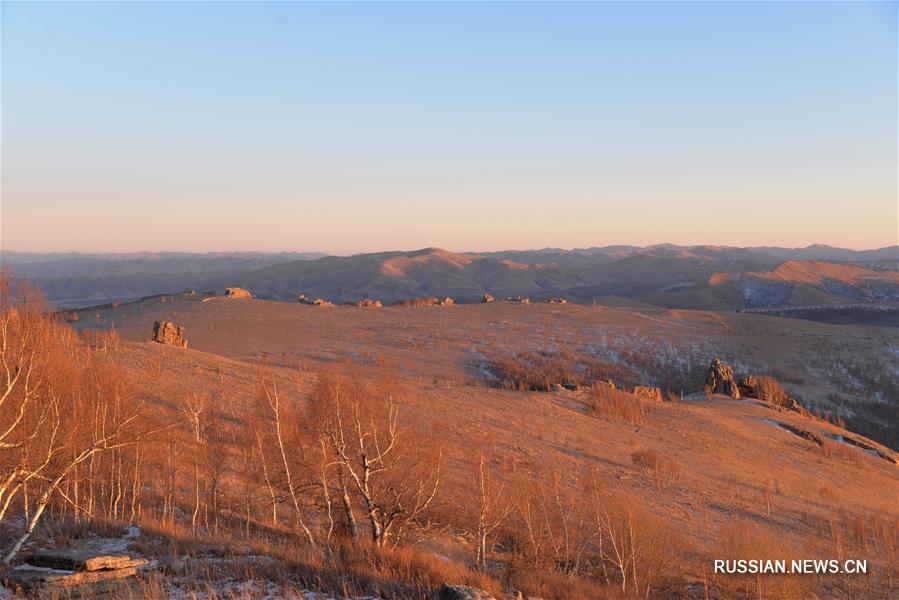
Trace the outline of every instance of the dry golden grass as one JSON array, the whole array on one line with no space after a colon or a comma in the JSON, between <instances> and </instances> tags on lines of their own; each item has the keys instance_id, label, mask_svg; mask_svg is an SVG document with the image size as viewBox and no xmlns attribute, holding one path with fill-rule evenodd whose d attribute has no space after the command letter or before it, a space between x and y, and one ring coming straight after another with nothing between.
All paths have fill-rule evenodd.
<instances>
[{"instance_id":1,"label":"dry golden grass","mask_svg":"<svg viewBox=\"0 0 899 600\"><path fill-rule=\"evenodd\" d=\"M887 597L894 591L896 552L896 466L857 448L828 440L842 431L833 424L791 412L776 413L759 402L688 396L680 403L650 404L629 393L605 390L542 392L492 388L471 371L470 351L487 338L492 347L512 347L521 341L575 334L585 327L583 318L559 327L571 314L588 315L584 306L569 314L546 309L549 321L513 319L524 307L456 307L452 310L358 310L338 307L327 313L298 305L289 308L315 317L279 320L283 307L264 302L190 304L176 300L178 318L188 324L189 351L145 342L156 309L141 313L125 305L102 319L128 325L117 329L122 340L90 333L77 348L98 365L111 365L127 376L130 392L152 407L152 418L172 426L138 446L102 456L90 470L80 470L60 487L73 502L55 496L36 539L76 545L89 530L112 535L122 524L139 523L144 532L135 549L154 558L188 557L191 566L182 579L164 571L137 582L130 598L159 597L172 582L190 591L225 595L224 581L270 581L286 590L312 589L335 593L405 598L431 597L442 582L467 583L497 593L508 587L545 598L678 597L690 586L706 586L711 597L798 598L836 593L844 597ZM351 505L364 538L358 546L351 542L340 502L348 466L360 464L362 457L348 452L349 464L339 461L340 445L321 447L322 435L361 436L388 446L391 406L397 406L396 431L410 441L389 471L374 475L371 498L378 507L405 507L436 469L415 472L414 465L441 465L436 502L409 522L405 534L373 547L366 501L351 487ZM751 549L770 556L834 554L870 559L873 574L863 582L843 577L772 578L757 581L711 576L712 558ZM506 515L487 543L487 563L476 569L477 482L481 463L488 465L492 480L486 497L500 499L491 515ZM270 398L274 388L280 393L284 455L278 447ZM432 440L444 451L439 462L417 461L414 448ZM335 372L346 401L343 425L333 423ZM826 441L821 446L771 423L772 418ZM486 311L480 324L463 326L468 308ZM590 325L608 337L621 333L599 318ZM319 548L313 551L297 523L301 514ZM72 508L91 499L90 515ZM653 336L654 323L634 334ZM245 560L254 554L271 558L261 562ZM18 497L13 509L18 516L24 508ZM233 593L263 594L254 588Z\"/></svg>"}]
</instances>

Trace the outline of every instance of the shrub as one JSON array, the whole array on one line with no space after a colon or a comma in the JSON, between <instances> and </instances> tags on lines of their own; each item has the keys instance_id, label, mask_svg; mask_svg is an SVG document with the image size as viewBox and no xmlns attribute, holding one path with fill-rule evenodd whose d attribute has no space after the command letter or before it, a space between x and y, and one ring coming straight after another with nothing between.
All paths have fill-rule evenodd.
<instances>
[{"instance_id":1,"label":"shrub","mask_svg":"<svg viewBox=\"0 0 899 600\"><path fill-rule=\"evenodd\" d=\"M542 391L548 391L555 385L582 386L601 379L609 379L630 381L631 375L628 369L618 364L605 362L589 356L577 355L567 351L560 352L519 352L510 356L500 356L488 361L488 367L494 378L496 384L507 389Z\"/></svg>"},{"instance_id":2,"label":"shrub","mask_svg":"<svg viewBox=\"0 0 899 600\"><path fill-rule=\"evenodd\" d=\"M597 417L606 418L616 422L643 423L652 405L646 401L644 397L617 389L609 385L598 383L592 387L590 397L590 406L592 414Z\"/></svg>"},{"instance_id":3,"label":"shrub","mask_svg":"<svg viewBox=\"0 0 899 600\"><path fill-rule=\"evenodd\" d=\"M757 383L756 388L759 399L783 407L789 407L790 403L790 396L778 380L771 376L764 375L756 378Z\"/></svg>"},{"instance_id":4,"label":"shrub","mask_svg":"<svg viewBox=\"0 0 899 600\"><path fill-rule=\"evenodd\" d=\"M672 459L661 454L653 449L646 448L642 448L634 451L631 455L632 462L648 474L654 477L658 486L667 481L674 481L678 479L680 475L680 469L678 464Z\"/></svg>"}]
</instances>

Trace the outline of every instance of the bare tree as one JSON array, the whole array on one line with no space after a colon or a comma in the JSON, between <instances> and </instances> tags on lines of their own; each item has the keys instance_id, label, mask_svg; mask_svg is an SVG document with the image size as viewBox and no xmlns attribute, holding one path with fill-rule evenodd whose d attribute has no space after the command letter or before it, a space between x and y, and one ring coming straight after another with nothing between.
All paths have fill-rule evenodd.
<instances>
[{"instance_id":1,"label":"bare tree","mask_svg":"<svg viewBox=\"0 0 899 600\"><path fill-rule=\"evenodd\" d=\"M262 390L270 412L272 431L277 447L286 482L287 491L292 501L295 511L296 526L303 532L312 547L317 547L314 538L304 519L299 499L299 490L294 480L294 476L285 446L285 418L279 390L273 375L270 381L263 381Z\"/></svg>"},{"instance_id":2,"label":"bare tree","mask_svg":"<svg viewBox=\"0 0 899 600\"><path fill-rule=\"evenodd\" d=\"M488 546L488 539L502 524L513 508L511 503L503 502L504 498L503 493L504 489L503 485L496 486L493 482L487 460L482 452L479 456L478 477L477 517L476 535L477 549L476 565L483 570L487 567L488 550L493 549Z\"/></svg>"},{"instance_id":3,"label":"bare tree","mask_svg":"<svg viewBox=\"0 0 899 600\"><path fill-rule=\"evenodd\" d=\"M433 505L439 485L442 460L442 452L423 450L427 444L404 444L404 436L413 437L399 427L396 382L383 380L378 389L372 389L355 378L348 378L326 372L320 374L312 396L315 421L324 444L361 505L369 525L372 544L380 548L391 542L400 542L412 526L422 526L425 513ZM355 535L355 520L345 483L342 487L342 498L351 535Z\"/></svg>"}]
</instances>

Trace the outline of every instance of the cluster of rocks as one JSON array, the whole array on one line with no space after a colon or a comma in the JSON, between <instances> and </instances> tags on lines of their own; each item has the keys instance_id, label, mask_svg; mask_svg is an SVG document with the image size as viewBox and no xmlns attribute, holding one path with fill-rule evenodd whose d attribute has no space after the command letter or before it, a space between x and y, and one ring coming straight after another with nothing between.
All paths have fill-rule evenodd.
<instances>
[{"instance_id":1,"label":"cluster of rocks","mask_svg":"<svg viewBox=\"0 0 899 600\"><path fill-rule=\"evenodd\" d=\"M300 294L297 299L297 302L308 305L321 306L333 306L332 302L320 298L316 298L313 300L309 300L304 294Z\"/></svg>"},{"instance_id":2,"label":"cluster of rocks","mask_svg":"<svg viewBox=\"0 0 899 600\"><path fill-rule=\"evenodd\" d=\"M552 303L567 304L567 299L563 298L558 298L552 297L554 298L550 298L545 301L547 303Z\"/></svg>"},{"instance_id":3,"label":"cluster of rocks","mask_svg":"<svg viewBox=\"0 0 899 600\"><path fill-rule=\"evenodd\" d=\"M254 298L254 295L249 291L245 289L238 287L226 287L225 290L225 296L229 298L239 299L240 298Z\"/></svg>"},{"instance_id":4,"label":"cluster of rocks","mask_svg":"<svg viewBox=\"0 0 899 600\"><path fill-rule=\"evenodd\" d=\"M393 304L394 306L413 307L443 306L454 305L454 300L450 297L446 297L442 299L435 297L419 297L417 298L405 299L397 301Z\"/></svg>"},{"instance_id":5,"label":"cluster of rocks","mask_svg":"<svg viewBox=\"0 0 899 600\"><path fill-rule=\"evenodd\" d=\"M127 554L106 554L88 550L50 550L40 549L24 562L9 570L5 577L9 586L23 590L29 597L45 596L73 598L96 598L113 591L116 584L123 579L136 575L138 568L148 564L148 560L141 558L134 558Z\"/></svg>"},{"instance_id":6,"label":"cluster of rocks","mask_svg":"<svg viewBox=\"0 0 899 600\"><path fill-rule=\"evenodd\" d=\"M362 299L354 301L346 302L345 304L358 307L369 308L378 308L382 307L382 302L379 300L375 300L367 298Z\"/></svg>"},{"instance_id":7,"label":"cluster of rocks","mask_svg":"<svg viewBox=\"0 0 899 600\"><path fill-rule=\"evenodd\" d=\"M735 399L740 399L740 389L734 378L733 371L730 366L721 361L720 357L716 356L711 363L706 378L703 389L706 393L713 394L721 394L729 396Z\"/></svg>"},{"instance_id":8,"label":"cluster of rocks","mask_svg":"<svg viewBox=\"0 0 899 600\"><path fill-rule=\"evenodd\" d=\"M188 343L184 336L185 327L168 321L155 321L153 328L153 341L164 344L187 348Z\"/></svg>"},{"instance_id":9,"label":"cluster of rocks","mask_svg":"<svg viewBox=\"0 0 899 600\"><path fill-rule=\"evenodd\" d=\"M498 301L504 302L512 302L522 304L529 304L531 299L519 295L518 296L502 298ZM498 300L494 296L488 293L485 293L482 298L481 303L490 303L495 302ZM558 300L562 302L565 302L565 300Z\"/></svg>"}]
</instances>

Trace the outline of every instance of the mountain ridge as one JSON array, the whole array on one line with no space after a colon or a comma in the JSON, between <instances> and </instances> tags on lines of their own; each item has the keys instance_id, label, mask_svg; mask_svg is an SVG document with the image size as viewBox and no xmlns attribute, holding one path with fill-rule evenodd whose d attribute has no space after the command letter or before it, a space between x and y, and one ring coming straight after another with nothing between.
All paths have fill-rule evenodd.
<instances>
[{"instance_id":1,"label":"mountain ridge","mask_svg":"<svg viewBox=\"0 0 899 600\"><path fill-rule=\"evenodd\" d=\"M21 261L16 254L2 256L4 265L41 287L49 300L61 306L77 306L189 289L216 290L231 286L245 287L261 298L291 301L301 294L343 303L370 296L388 303L415 296L452 296L461 302L475 302L487 293L498 297L524 295L540 300L561 296L578 303L604 302L614 298L671 308L722 310L870 301L899 301L899 282L892 254L899 256L899 247L858 251L821 246L798 249L746 248L723 246L684 246L661 244L646 247L614 246L567 250L554 249L483 252L452 252L435 246L412 251L390 251L342 256L226 253L194 256L175 253L159 258L88 257L73 265L72 258ZM796 254L829 254L856 260L789 258Z\"/></svg>"}]
</instances>

